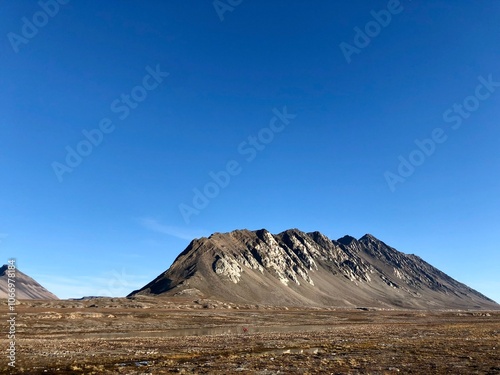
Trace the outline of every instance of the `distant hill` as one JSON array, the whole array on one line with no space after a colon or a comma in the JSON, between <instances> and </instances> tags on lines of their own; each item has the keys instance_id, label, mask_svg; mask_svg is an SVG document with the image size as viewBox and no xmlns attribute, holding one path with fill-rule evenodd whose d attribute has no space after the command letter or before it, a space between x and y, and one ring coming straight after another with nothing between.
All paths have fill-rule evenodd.
<instances>
[{"instance_id":1,"label":"distant hill","mask_svg":"<svg viewBox=\"0 0 500 375\"><path fill-rule=\"evenodd\" d=\"M16 297L18 300L25 299L52 299L50 300L58 299L55 295L50 292L33 279L17 269L16 270L15 282L16 286ZM8 265L3 265L0 269L0 298L7 298L8 295L7 290L7 282L8 278L6 272L8 268Z\"/></svg>"},{"instance_id":2,"label":"distant hill","mask_svg":"<svg viewBox=\"0 0 500 375\"><path fill-rule=\"evenodd\" d=\"M497 303L478 292L446 275L417 256L404 254L368 234L359 239L348 236L336 240L331 240L319 232L306 233L293 229L274 235L263 229L257 231L239 230L224 234L216 233L207 238L196 239L179 255L170 268L139 290L134 291L130 295L184 296L191 295L231 302L274 305L401 308L440 309L496 309L500 307Z\"/></svg>"}]
</instances>

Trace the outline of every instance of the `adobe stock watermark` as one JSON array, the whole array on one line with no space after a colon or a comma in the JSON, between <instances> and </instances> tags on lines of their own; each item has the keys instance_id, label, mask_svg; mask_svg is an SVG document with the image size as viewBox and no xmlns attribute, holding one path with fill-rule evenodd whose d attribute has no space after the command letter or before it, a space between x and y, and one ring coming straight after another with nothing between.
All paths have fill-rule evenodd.
<instances>
[{"instance_id":1,"label":"adobe stock watermark","mask_svg":"<svg viewBox=\"0 0 500 375\"><path fill-rule=\"evenodd\" d=\"M214 0L213 2L213 6L221 22L225 21L224 20L224 14L227 12L233 12L236 7L240 5L243 1L244 0Z\"/></svg>"},{"instance_id":2,"label":"adobe stock watermark","mask_svg":"<svg viewBox=\"0 0 500 375\"><path fill-rule=\"evenodd\" d=\"M437 149L437 145L446 142L448 138L445 127L437 127L432 130L430 137L421 140L417 139L415 141L416 148L411 151L406 158L402 155L398 156L399 164L395 173L390 171L384 172L384 177L391 192L395 192L397 184L404 183L415 172L416 168L422 165ZM476 79L480 82L476 87L473 95L470 95L464 98L461 103L455 103L448 109L443 112L442 117L444 122L451 124L450 128L455 131L461 127L464 121L480 108L481 102L487 100L500 86L500 82L494 81L490 73L487 78L480 76Z\"/></svg>"},{"instance_id":3,"label":"adobe stock watermark","mask_svg":"<svg viewBox=\"0 0 500 375\"><path fill-rule=\"evenodd\" d=\"M355 54L359 55L363 49L367 47L375 37L376 38L381 32L385 28L391 23L393 16L401 13L404 9L403 5L401 5L400 0L389 0L387 4L387 9L383 9L379 11L371 10L370 13L373 19L367 22L363 28L358 27L354 27L354 35L352 45L346 42L342 42L338 45L349 65L352 60L352 55Z\"/></svg>"},{"instance_id":4,"label":"adobe stock watermark","mask_svg":"<svg viewBox=\"0 0 500 375\"><path fill-rule=\"evenodd\" d=\"M61 6L68 4L70 0L42 0L37 3L41 10L36 11L30 18L24 17L21 18L21 27L20 34L8 32L7 37L15 53L18 53L22 44L27 45L39 32L39 30L47 25L50 19L55 17L59 13Z\"/></svg>"},{"instance_id":5,"label":"adobe stock watermark","mask_svg":"<svg viewBox=\"0 0 500 375\"><path fill-rule=\"evenodd\" d=\"M120 273L115 270L112 272L112 276L109 280L106 288L99 290L97 296L108 297L118 297L123 296L129 293L131 284L131 283L127 280L131 278L131 275L127 275L125 270L123 268Z\"/></svg>"},{"instance_id":6,"label":"adobe stock watermark","mask_svg":"<svg viewBox=\"0 0 500 375\"><path fill-rule=\"evenodd\" d=\"M105 134L110 134L117 128L110 117L103 117L99 122L97 127L89 130L84 129L82 132L83 138L74 148L68 145L65 149L67 153L63 162L54 161L51 165L54 172L59 182L63 182L63 177L65 173L70 173L82 163L83 159L91 154L95 147L99 146L103 141ZM110 105L110 111L115 114L119 120L123 121L130 115L131 111L137 108L148 96L148 92L156 89L170 73L162 72L158 63L155 68L148 66L145 69L147 74L142 77L141 84L135 86L126 94L122 93L120 97L112 101Z\"/></svg>"},{"instance_id":7,"label":"adobe stock watermark","mask_svg":"<svg viewBox=\"0 0 500 375\"><path fill-rule=\"evenodd\" d=\"M7 288L8 314L8 323L9 327L7 337L9 341L9 345L7 350L8 366L12 367L16 367L16 318L17 314L16 309L17 298L16 289L16 270L15 259L9 259L6 272L7 278Z\"/></svg>"},{"instance_id":8,"label":"adobe stock watermark","mask_svg":"<svg viewBox=\"0 0 500 375\"><path fill-rule=\"evenodd\" d=\"M183 203L179 204L178 208L186 224L190 223L192 215L199 215L201 211L207 207L211 201L219 195L222 189L225 189L230 183L232 178L238 175L242 172L243 168L239 161L232 159L227 162L224 169L217 172L212 171L208 173L210 180L200 189L196 188L192 189L193 195L191 205ZM258 131L256 136L252 135L242 142L237 147L237 152L248 163L252 162L257 156L261 152L274 140L275 135L283 131L297 115L289 113L285 105L281 111L274 107L272 111L274 115L267 126L262 128Z\"/></svg>"}]
</instances>

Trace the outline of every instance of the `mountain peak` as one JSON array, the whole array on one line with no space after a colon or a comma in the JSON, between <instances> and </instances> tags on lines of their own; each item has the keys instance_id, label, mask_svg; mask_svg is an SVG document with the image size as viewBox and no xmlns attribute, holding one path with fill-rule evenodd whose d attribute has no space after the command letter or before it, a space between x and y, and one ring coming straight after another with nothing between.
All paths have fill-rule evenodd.
<instances>
[{"instance_id":1,"label":"mountain peak","mask_svg":"<svg viewBox=\"0 0 500 375\"><path fill-rule=\"evenodd\" d=\"M350 245L353 241L357 241L357 239L349 235L344 235L344 236L338 239L337 238L337 243L338 242L345 245Z\"/></svg>"},{"instance_id":2,"label":"mountain peak","mask_svg":"<svg viewBox=\"0 0 500 375\"><path fill-rule=\"evenodd\" d=\"M359 239L359 241L368 240L382 242L374 236L370 234L366 233L368 234L366 234Z\"/></svg>"}]
</instances>

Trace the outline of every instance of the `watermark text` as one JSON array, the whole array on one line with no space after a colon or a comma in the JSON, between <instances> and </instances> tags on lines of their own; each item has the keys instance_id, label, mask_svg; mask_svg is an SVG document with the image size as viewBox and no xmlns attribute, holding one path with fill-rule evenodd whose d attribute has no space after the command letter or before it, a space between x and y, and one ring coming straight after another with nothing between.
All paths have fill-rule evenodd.
<instances>
[{"instance_id":1,"label":"watermark text","mask_svg":"<svg viewBox=\"0 0 500 375\"><path fill-rule=\"evenodd\" d=\"M15 259L9 259L7 269L6 271L7 279L8 313L7 311L8 321L8 332L7 336L9 345L7 351L8 366L12 367L16 366L16 319L17 314L16 309L16 304L17 300L16 293L16 270Z\"/></svg>"},{"instance_id":2,"label":"watermark text","mask_svg":"<svg viewBox=\"0 0 500 375\"><path fill-rule=\"evenodd\" d=\"M398 184L404 183L415 172L416 168L424 164L427 158L434 154L438 144L444 143L449 138L445 127L437 127L432 130L430 136L421 140L417 139L414 142L416 146L406 157L400 154L398 158L399 162L395 172L389 171L384 171L384 177L391 192L395 191ZM479 83L476 87L473 94L464 98L461 103L455 103L448 109L443 112L442 116L444 123L451 124L450 128L455 131L461 127L464 121L471 117L472 114L480 108L481 102L487 100L500 86L500 82L494 81L490 73L487 78L480 76L477 79Z\"/></svg>"},{"instance_id":3,"label":"watermark text","mask_svg":"<svg viewBox=\"0 0 500 375\"><path fill-rule=\"evenodd\" d=\"M243 169L242 164L238 161L234 159L228 161L223 169L216 172L212 171L208 173L210 180L200 189L196 188L192 189L193 193L191 205L183 203L179 204L178 208L186 224L189 224L193 215L199 215L201 211L207 207L211 201L219 195L222 189L226 188L230 183L232 178L240 174ZM285 105L281 111L276 108L272 109L273 115L268 125L260 129L256 135L251 135L237 146L238 154L243 157L246 162L251 162L256 159L257 155L265 149L274 139L276 134L282 132L291 121L296 118L296 114L289 113Z\"/></svg>"}]
</instances>

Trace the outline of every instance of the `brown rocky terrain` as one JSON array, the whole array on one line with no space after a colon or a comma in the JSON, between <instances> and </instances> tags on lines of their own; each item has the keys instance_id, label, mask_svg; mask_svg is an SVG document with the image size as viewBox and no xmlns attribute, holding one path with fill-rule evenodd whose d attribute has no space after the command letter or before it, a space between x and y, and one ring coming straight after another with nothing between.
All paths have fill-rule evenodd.
<instances>
[{"instance_id":1,"label":"brown rocky terrain","mask_svg":"<svg viewBox=\"0 0 500 375\"><path fill-rule=\"evenodd\" d=\"M360 307L435 309L463 308L468 309L497 309L499 305L487 297L450 277L415 255L408 255L398 251L370 235L366 235L359 239L347 236L334 241L318 232L306 233L293 229L274 235L263 229L258 231L240 230L225 234L217 233L207 238L196 239L179 255L170 268L138 291L134 291L131 295L168 296L195 296L229 302L279 306Z\"/></svg>"}]
</instances>

